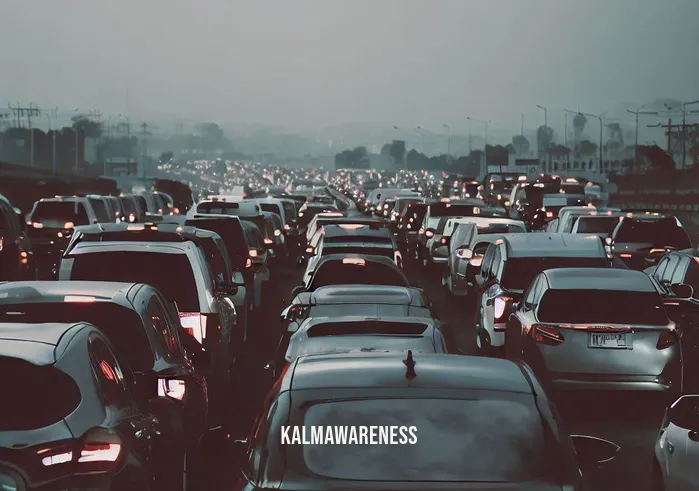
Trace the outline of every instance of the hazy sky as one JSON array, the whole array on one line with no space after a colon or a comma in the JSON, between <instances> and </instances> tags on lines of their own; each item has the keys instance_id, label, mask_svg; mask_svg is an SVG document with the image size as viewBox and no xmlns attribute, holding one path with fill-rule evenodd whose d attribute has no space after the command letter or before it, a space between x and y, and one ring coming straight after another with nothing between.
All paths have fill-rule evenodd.
<instances>
[{"instance_id":1,"label":"hazy sky","mask_svg":"<svg viewBox=\"0 0 699 491\"><path fill-rule=\"evenodd\" d=\"M138 0L101 1L87 0L0 0L0 104L33 101L43 107L99 109L104 113L129 113L154 120L173 113L184 119L284 124L293 127L318 127L356 121L371 121L465 127L465 116L494 120L494 125L519 127L520 112L532 120L543 117L536 104L548 105L550 122L563 118L562 107L600 113L622 102L639 103L665 97L686 100L699 99L699 0Z\"/></svg>"}]
</instances>

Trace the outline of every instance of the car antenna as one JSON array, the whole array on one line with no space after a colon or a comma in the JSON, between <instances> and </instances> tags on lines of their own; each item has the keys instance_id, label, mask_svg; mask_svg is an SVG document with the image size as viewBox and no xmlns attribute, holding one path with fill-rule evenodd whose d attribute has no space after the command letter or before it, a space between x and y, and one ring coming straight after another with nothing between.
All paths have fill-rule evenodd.
<instances>
[{"instance_id":1,"label":"car antenna","mask_svg":"<svg viewBox=\"0 0 699 491\"><path fill-rule=\"evenodd\" d=\"M403 360L403 364L406 365L407 369L406 374L406 378L410 380L414 379L417 375L415 371L415 366L416 364L413 358L412 350L407 350L407 359Z\"/></svg>"}]
</instances>

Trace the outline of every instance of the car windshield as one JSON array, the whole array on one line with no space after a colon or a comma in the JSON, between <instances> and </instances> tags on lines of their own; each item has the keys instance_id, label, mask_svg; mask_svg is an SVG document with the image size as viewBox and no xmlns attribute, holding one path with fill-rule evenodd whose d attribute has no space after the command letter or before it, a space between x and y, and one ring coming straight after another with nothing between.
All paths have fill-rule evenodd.
<instances>
[{"instance_id":1,"label":"car windshield","mask_svg":"<svg viewBox=\"0 0 699 491\"><path fill-rule=\"evenodd\" d=\"M111 302L52 302L50 303L34 303L5 305L0 303L0 322L44 323L49 322L72 323L83 321L91 323L100 329L109 339L119 353L123 353L133 370L145 372L152 369L154 361L153 352L142 321L138 314L130 309Z\"/></svg>"},{"instance_id":2,"label":"car windshield","mask_svg":"<svg viewBox=\"0 0 699 491\"><path fill-rule=\"evenodd\" d=\"M245 263L248 253L248 248L240 222L232 218L214 218L210 219L195 219L186 221L185 225L191 226L215 232L222 238L229 256L236 270L240 270L245 267Z\"/></svg>"},{"instance_id":3,"label":"car windshield","mask_svg":"<svg viewBox=\"0 0 699 491\"><path fill-rule=\"evenodd\" d=\"M12 395L12 403L2 404L0 423L0 432L11 431L22 431L38 429L57 423L74 411L80 403L82 398L79 387L69 375L51 365L39 366L16 358L0 356L0 384L4 393Z\"/></svg>"},{"instance_id":4,"label":"car windshield","mask_svg":"<svg viewBox=\"0 0 699 491\"><path fill-rule=\"evenodd\" d=\"M192 266L186 254L165 254L149 252L123 251L103 251L98 253L77 254L73 256L73 263L70 280L126 282L134 282L150 284L160 291L168 300L176 302L181 312L200 312L197 286Z\"/></svg>"},{"instance_id":5,"label":"car windshield","mask_svg":"<svg viewBox=\"0 0 699 491\"><path fill-rule=\"evenodd\" d=\"M309 290L312 291L323 286L346 284L390 285L407 287L409 285L404 276L396 267L370 261L365 261L361 259L355 262L349 263L343 262L343 260L331 261L321 265L316 271Z\"/></svg>"},{"instance_id":6,"label":"car windshield","mask_svg":"<svg viewBox=\"0 0 699 491\"><path fill-rule=\"evenodd\" d=\"M636 220L624 220L618 230L614 239L615 243L648 243L659 247L666 246L671 246L681 250L682 249L691 248L691 243L684 228L678 226L673 218L668 219L648 221Z\"/></svg>"},{"instance_id":7,"label":"car windshield","mask_svg":"<svg viewBox=\"0 0 699 491\"><path fill-rule=\"evenodd\" d=\"M605 234L610 235L619 222L619 217L587 217L583 216L576 219L577 227L577 233Z\"/></svg>"},{"instance_id":8,"label":"car windshield","mask_svg":"<svg viewBox=\"0 0 699 491\"><path fill-rule=\"evenodd\" d=\"M47 201L45 202L38 202L31 217L31 222L41 223L44 227L55 228L63 228L66 223L73 223L74 226L89 225L89 218L84 204L76 201Z\"/></svg>"},{"instance_id":9,"label":"car windshield","mask_svg":"<svg viewBox=\"0 0 699 491\"><path fill-rule=\"evenodd\" d=\"M548 269L593 267L597 268L608 267L606 257L594 258L566 257L516 257L510 258L506 261L501 282L501 286L508 290L522 291L527 288L536 276L541 272Z\"/></svg>"},{"instance_id":10,"label":"car windshield","mask_svg":"<svg viewBox=\"0 0 699 491\"><path fill-rule=\"evenodd\" d=\"M649 292L606 290L548 290L541 300L537 313L538 320L542 322L563 323L646 325L664 326L668 324L668 319L664 309L661 296L656 292Z\"/></svg>"},{"instance_id":11,"label":"car windshield","mask_svg":"<svg viewBox=\"0 0 699 491\"><path fill-rule=\"evenodd\" d=\"M318 403L307 408L303 421L309 435L312 428L336 428L344 430L354 427L379 425L375 445L315 444L289 447L302 452L304 465L314 474L332 479L368 481L519 482L536 479L546 472L547 463L546 440L541 418L532 397L524 394L495 394L491 397L467 399L379 399L347 400ZM390 426L404 427L405 434L396 427L395 441L415 435L415 444L391 445Z\"/></svg>"}]
</instances>

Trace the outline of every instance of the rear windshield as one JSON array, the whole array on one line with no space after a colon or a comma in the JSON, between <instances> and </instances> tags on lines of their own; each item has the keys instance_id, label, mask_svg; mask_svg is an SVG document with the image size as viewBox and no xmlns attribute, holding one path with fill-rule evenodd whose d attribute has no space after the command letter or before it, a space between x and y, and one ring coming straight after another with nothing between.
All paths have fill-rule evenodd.
<instances>
[{"instance_id":1,"label":"rear windshield","mask_svg":"<svg viewBox=\"0 0 699 491\"><path fill-rule=\"evenodd\" d=\"M261 203L260 206L263 211L274 213L280 216L281 218L282 213L280 210L278 205L273 203Z\"/></svg>"},{"instance_id":2,"label":"rear windshield","mask_svg":"<svg viewBox=\"0 0 699 491\"><path fill-rule=\"evenodd\" d=\"M417 317L432 318L430 310L423 307L410 307L406 305L357 304L337 304L333 305L320 305L311 307L307 317L338 317L356 315L382 317Z\"/></svg>"},{"instance_id":3,"label":"rear windshield","mask_svg":"<svg viewBox=\"0 0 699 491\"><path fill-rule=\"evenodd\" d=\"M152 350L141 319L135 311L110 302L80 303L53 303L40 303L5 305L0 305L0 322L43 323L49 322L70 323L84 321L95 325L104 333L114 346L115 350L126 357L133 370L138 371L146 371L152 369L154 361Z\"/></svg>"},{"instance_id":4,"label":"rear windshield","mask_svg":"<svg viewBox=\"0 0 699 491\"><path fill-rule=\"evenodd\" d=\"M449 217L470 216L474 216L474 208L480 208L474 205L439 203L430 206L430 217Z\"/></svg>"},{"instance_id":5,"label":"rear windshield","mask_svg":"<svg viewBox=\"0 0 699 491\"><path fill-rule=\"evenodd\" d=\"M342 322L322 323L314 325L307 330L307 336L311 337L359 335L373 335L413 336L422 335L427 328L426 324L382 321L359 321L355 322Z\"/></svg>"},{"instance_id":6,"label":"rear windshield","mask_svg":"<svg viewBox=\"0 0 699 491\"><path fill-rule=\"evenodd\" d=\"M144 213L148 212L148 208L147 201L145 197L140 195L134 195L133 198L136 202L141 212L141 214L146 214Z\"/></svg>"},{"instance_id":7,"label":"rear windshield","mask_svg":"<svg viewBox=\"0 0 699 491\"><path fill-rule=\"evenodd\" d=\"M181 312L200 312L197 286L192 266L186 254L168 254L128 251L103 251L103 252L75 255L70 280L126 282L135 282L149 284L159 290L168 300L176 302Z\"/></svg>"},{"instance_id":8,"label":"rear windshield","mask_svg":"<svg viewBox=\"0 0 699 491\"><path fill-rule=\"evenodd\" d=\"M619 217L579 217L576 219L577 225L577 233L607 234L610 235L619 222Z\"/></svg>"},{"instance_id":9,"label":"rear windshield","mask_svg":"<svg viewBox=\"0 0 699 491\"><path fill-rule=\"evenodd\" d=\"M240 207L238 203L214 202L204 202L197 205L197 213L214 214L232 215L236 216L241 213Z\"/></svg>"},{"instance_id":10,"label":"rear windshield","mask_svg":"<svg viewBox=\"0 0 699 491\"><path fill-rule=\"evenodd\" d=\"M40 223L49 228L63 228L66 223L70 222L77 226L89 224L89 218L84 203L67 201L64 202L52 201L46 202L38 202L34 211L32 214L31 221Z\"/></svg>"},{"instance_id":11,"label":"rear windshield","mask_svg":"<svg viewBox=\"0 0 699 491\"><path fill-rule=\"evenodd\" d=\"M236 269L244 269L248 251L248 246L240 222L235 219L229 219L223 218L217 219L213 218L211 219L202 219L186 220L185 225L212 231L218 234L223 239L229 256L233 264Z\"/></svg>"},{"instance_id":12,"label":"rear windshield","mask_svg":"<svg viewBox=\"0 0 699 491\"><path fill-rule=\"evenodd\" d=\"M543 206L548 207L555 207L574 206L580 204L584 204L584 196L574 197L569 197L564 194L558 194L560 195L548 196L543 196Z\"/></svg>"},{"instance_id":13,"label":"rear windshield","mask_svg":"<svg viewBox=\"0 0 699 491\"><path fill-rule=\"evenodd\" d=\"M7 400L2 405L0 421L0 431L18 431L38 429L55 424L73 412L80 405L81 397L79 388L73 379L67 374L52 366L38 366L19 359L7 357L0 357L0 384L4 394L11 396L11 403Z\"/></svg>"},{"instance_id":14,"label":"rear windshield","mask_svg":"<svg viewBox=\"0 0 699 491\"><path fill-rule=\"evenodd\" d=\"M123 197L119 197L119 199L123 205L124 209L127 214L132 214L136 215L137 211L136 206L131 198L126 196L121 196Z\"/></svg>"},{"instance_id":15,"label":"rear windshield","mask_svg":"<svg viewBox=\"0 0 699 491\"><path fill-rule=\"evenodd\" d=\"M585 190L584 186L577 184L572 184L564 183L561 185L561 189L565 194L574 195L585 195Z\"/></svg>"},{"instance_id":16,"label":"rear windshield","mask_svg":"<svg viewBox=\"0 0 699 491\"><path fill-rule=\"evenodd\" d=\"M661 296L655 292L620 291L612 290L549 290L544 294L537 312L537 316L540 322L563 323L627 324L634 324L664 326L668 324L668 319L663 306Z\"/></svg>"},{"instance_id":17,"label":"rear windshield","mask_svg":"<svg viewBox=\"0 0 699 491\"><path fill-rule=\"evenodd\" d=\"M691 243L684 228L678 226L673 218L653 221L624 220L618 230L614 240L617 243L649 243L656 246L671 246L681 250L682 249L691 248Z\"/></svg>"},{"instance_id":18,"label":"rear windshield","mask_svg":"<svg viewBox=\"0 0 699 491\"><path fill-rule=\"evenodd\" d=\"M297 213L296 208L293 203L286 202L282 202L282 204L287 222L288 222L293 219L297 216Z\"/></svg>"},{"instance_id":19,"label":"rear windshield","mask_svg":"<svg viewBox=\"0 0 699 491\"><path fill-rule=\"evenodd\" d=\"M257 227L263 236L270 238L272 234L269 233L269 228L266 221L264 216L260 215L252 217L239 217L243 221L249 222L257 226Z\"/></svg>"},{"instance_id":20,"label":"rear windshield","mask_svg":"<svg viewBox=\"0 0 699 491\"><path fill-rule=\"evenodd\" d=\"M363 265L357 264L348 264L341 261L331 261L322 265L316 272L312 281L310 291L312 291L323 286L343 284L361 284L378 285L409 286L403 274L395 267L373 262L367 262Z\"/></svg>"},{"instance_id":21,"label":"rear windshield","mask_svg":"<svg viewBox=\"0 0 699 491\"><path fill-rule=\"evenodd\" d=\"M577 268L588 267L601 268L608 267L606 258L553 257L522 257L520 258L511 258L506 261L501 284L503 288L511 290L525 290L537 275L541 272L548 269L565 268Z\"/></svg>"},{"instance_id":22,"label":"rear windshield","mask_svg":"<svg viewBox=\"0 0 699 491\"><path fill-rule=\"evenodd\" d=\"M332 247L323 247L321 256L327 256L335 254L349 254L372 255L387 257L392 259L394 256L394 251L393 247L389 245L386 247L373 247L369 245L364 246L354 245L350 245L348 244L344 246L339 244L335 245L334 243Z\"/></svg>"},{"instance_id":23,"label":"rear windshield","mask_svg":"<svg viewBox=\"0 0 699 491\"><path fill-rule=\"evenodd\" d=\"M372 481L513 482L532 481L546 472L546 440L541 418L531 395L514 395L494 396L484 399L373 399L324 402L310 406L305 413L303 423L309 436L312 428L345 428L380 425L375 439L378 444L367 445L317 444L288 446L302 452L304 464L312 473L332 479ZM411 438L411 427L416 440L414 444L390 445L390 426L405 427L405 439ZM395 440L399 442L402 435L397 430Z\"/></svg>"}]
</instances>

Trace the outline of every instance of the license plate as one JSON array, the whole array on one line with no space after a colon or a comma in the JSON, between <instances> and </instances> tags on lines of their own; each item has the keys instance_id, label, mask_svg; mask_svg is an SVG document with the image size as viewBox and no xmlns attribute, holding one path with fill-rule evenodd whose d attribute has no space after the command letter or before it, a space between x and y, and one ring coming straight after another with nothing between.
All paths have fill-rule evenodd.
<instances>
[{"instance_id":1,"label":"license plate","mask_svg":"<svg viewBox=\"0 0 699 491\"><path fill-rule=\"evenodd\" d=\"M631 338L625 333L589 333L589 342L588 346L591 348L624 349L631 349Z\"/></svg>"}]
</instances>

